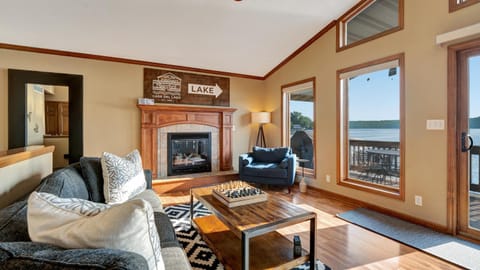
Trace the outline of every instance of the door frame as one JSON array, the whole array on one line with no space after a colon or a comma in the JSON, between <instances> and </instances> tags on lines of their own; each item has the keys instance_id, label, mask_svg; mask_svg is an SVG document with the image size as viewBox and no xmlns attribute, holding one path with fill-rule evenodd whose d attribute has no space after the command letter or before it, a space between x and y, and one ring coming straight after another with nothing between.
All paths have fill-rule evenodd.
<instances>
[{"instance_id":1,"label":"door frame","mask_svg":"<svg viewBox=\"0 0 480 270\"><path fill-rule=\"evenodd\" d=\"M460 200L465 190L461 190L460 175L461 171L460 154L459 150L461 147L459 130L460 124L457 118L457 113L459 109L460 98L459 97L462 80L460 80L458 72L461 64L457 59L460 53L480 47L480 38L457 44L452 45L448 47L448 72L447 78L448 82L447 101L447 108L448 112L447 121L447 229L452 235L460 234L467 237L478 238L478 236L469 234L460 230L459 223Z\"/></svg>"},{"instance_id":2,"label":"door frame","mask_svg":"<svg viewBox=\"0 0 480 270\"><path fill-rule=\"evenodd\" d=\"M8 148L12 149L26 146L26 118L25 114L26 110L26 84L31 83L35 84L52 85L68 86L69 96L69 163L78 162L83 153L83 76L70 74L34 71L12 69L8 69Z\"/></svg>"}]
</instances>

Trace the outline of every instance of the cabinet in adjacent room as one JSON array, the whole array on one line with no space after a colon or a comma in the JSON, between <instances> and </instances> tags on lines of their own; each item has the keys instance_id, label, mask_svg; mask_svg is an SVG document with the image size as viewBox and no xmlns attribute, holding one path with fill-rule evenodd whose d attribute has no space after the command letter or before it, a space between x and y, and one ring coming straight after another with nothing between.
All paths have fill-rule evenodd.
<instances>
[{"instance_id":1,"label":"cabinet in adjacent room","mask_svg":"<svg viewBox=\"0 0 480 270\"><path fill-rule=\"evenodd\" d=\"M45 104L45 133L49 135L69 135L69 119L68 106L68 102L46 101Z\"/></svg>"}]
</instances>

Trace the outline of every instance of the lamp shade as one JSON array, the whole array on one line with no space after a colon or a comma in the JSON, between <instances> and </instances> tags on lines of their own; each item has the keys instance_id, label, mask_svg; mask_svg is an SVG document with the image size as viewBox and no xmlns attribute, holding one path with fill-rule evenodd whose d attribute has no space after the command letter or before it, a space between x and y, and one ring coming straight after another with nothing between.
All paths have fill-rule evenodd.
<instances>
[{"instance_id":1,"label":"lamp shade","mask_svg":"<svg viewBox=\"0 0 480 270\"><path fill-rule=\"evenodd\" d=\"M251 123L257 123L261 124L270 123L271 121L271 113L269 112L251 112Z\"/></svg>"}]
</instances>

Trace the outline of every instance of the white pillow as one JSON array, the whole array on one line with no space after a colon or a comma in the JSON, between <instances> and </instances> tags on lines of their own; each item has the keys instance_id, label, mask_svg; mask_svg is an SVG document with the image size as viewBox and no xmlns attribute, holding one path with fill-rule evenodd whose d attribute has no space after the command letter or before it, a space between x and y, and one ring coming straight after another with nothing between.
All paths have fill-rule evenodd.
<instances>
[{"instance_id":1,"label":"white pillow","mask_svg":"<svg viewBox=\"0 0 480 270\"><path fill-rule=\"evenodd\" d=\"M143 200L132 200L125 203L112 206L74 198L60 198L52 194L32 192L28 200L27 216L28 230L31 239L35 242L47 243L66 248L105 248L118 249L137 253L143 256L147 260L150 270L165 270L161 251L160 242L154 219L153 211L149 203Z\"/></svg>"},{"instance_id":2,"label":"white pillow","mask_svg":"<svg viewBox=\"0 0 480 270\"><path fill-rule=\"evenodd\" d=\"M111 204L123 203L132 198L146 189L146 183L141 160L140 154L137 149L135 150L123 158L110 153L104 152L101 159L104 182L104 194L106 203Z\"/></svg>"}]
</instances>

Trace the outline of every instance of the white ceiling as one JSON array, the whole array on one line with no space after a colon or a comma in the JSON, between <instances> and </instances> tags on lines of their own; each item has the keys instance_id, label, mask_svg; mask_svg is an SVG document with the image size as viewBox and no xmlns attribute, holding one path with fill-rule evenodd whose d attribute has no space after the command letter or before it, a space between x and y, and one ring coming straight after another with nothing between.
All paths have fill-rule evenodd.
<instances>
[{"instance_id":1,"label":"white ceiling","mask_svg":"<svg viewBox=\"0 0 480 270\"><path fill-rule=\"evenodd\" d=\"M239 2L232 0L55 0L0 0L0 43L4 43L117 57L257 76L263 76L271 70L333 20L337 18L360 0L246 0Z\"/></svg>"}]
</instances>

